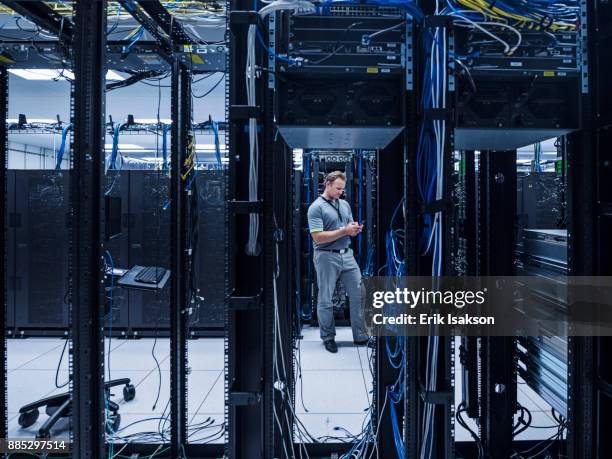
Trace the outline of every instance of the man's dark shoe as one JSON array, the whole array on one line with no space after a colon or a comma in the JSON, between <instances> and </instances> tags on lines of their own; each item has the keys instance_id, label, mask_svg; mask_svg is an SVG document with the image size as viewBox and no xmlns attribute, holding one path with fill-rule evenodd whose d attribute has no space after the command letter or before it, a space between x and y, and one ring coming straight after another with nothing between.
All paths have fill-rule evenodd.
<instances>
[{"instance_id":1,"label":"man's dark shoe","mask_svg":"<svg viewBox=\"0 0 612 459\"><path fill-rule=\"evenodd\" d=\"M333 340L335 339L332 339L324 341L324 345L326 350L332 353L336 353L338 352L338 348L336 342Z\"/></svg>"}]
</instances>

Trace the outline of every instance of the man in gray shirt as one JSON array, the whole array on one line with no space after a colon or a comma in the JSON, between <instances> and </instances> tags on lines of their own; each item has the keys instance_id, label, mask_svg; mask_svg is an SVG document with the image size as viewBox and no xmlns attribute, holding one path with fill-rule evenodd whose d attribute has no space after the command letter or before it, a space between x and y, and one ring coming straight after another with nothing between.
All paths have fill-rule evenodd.
<instances>
[{"instance_id":1,"label":"man in gray shirt","mask_svg":"<svg viewBox=\"0 0 612 459\"><path fill-rule=\"evenodd\" d=\"M350 248L351 238L362 232L363 224L354 222L350 205L344 200L340 199L345 189L346 177L344 173L335 170L326 176L324 193L311 204L308 210L309 229L314 242L314 264L317 275L318 293L317 314L320 330L320 335L327 350L333 353L337 352L337 346L335 342L335 328L333 312L332 297L338 278L342 280L349 298L352 331L355 344L362 345L367 344L369 337L365 329L362 305L361 271Z\"/></svg>"}]
</instances>

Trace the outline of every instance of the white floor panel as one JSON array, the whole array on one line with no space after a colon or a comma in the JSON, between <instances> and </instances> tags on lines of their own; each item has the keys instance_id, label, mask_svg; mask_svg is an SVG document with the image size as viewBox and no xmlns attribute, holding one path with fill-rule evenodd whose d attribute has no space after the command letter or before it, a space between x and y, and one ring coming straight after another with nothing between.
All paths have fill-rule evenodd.
<instances>
[{"instance_id":1,"label":"white floor panel","mask_svg":"<svg viewBox=\"0 0 612 459\"><path fill-rule=\"evenodd\" d=\"M156 358L162 370L169 370L169 360L170 348L168 339L158 339L156 343L154 339L141 339L139 340L125 340L123 345L113 350L110 357L111 361L110 365L112 370L148 370L156 367ZM156 347L153 349L154 343Z\"/></svg>"},{"instance_id":2,"label":"white floor panel","mask_svg":"<svg viewBox=\"0 0 612 459\"><path fill-rule=\"evenodd\" d=\"M188 377L188 388L189 408L188 417L190 418L194 415L213 413L224 413L224 371L212 370L214 371L193 371ZM212 381L210 376L215 377Z\"/></svg>"},{"instance_id":3,"label":"white floor panel","mask_svg":"<svg viewBox=\"0 0 612 459\"><path fill-rule=\"evenodd\" d=\"M352 344L344 346L339 344L339 349L338 353L334 354L327 351L320 341L302 341L300 344L300 351L301 367L303 371L312 370L323 370L327 371L342 370L360 370L361 368L358 353L358 348ZM363 365L366 372L370 372L367 368L367 362L363 360Z\"/></svg>"},{"instance_id":4,"label":"white floor panel","mask_svg":"<svg viewBox=\"0 0 612 459\"><path fill-rule=\"evenodd\" d=\"M36 360L43 360L41 361L52 360L50 354L56 349L60 350L63 345L63 341L58 339L36 338L29 338L27 339L11 339L7 340L7 368L8 372L18 369Z\"/></svg>"},{"instance_id":5,"label":"white floor panel","mask_svg":"<svg viewBox=\"0 0 612 459\"><path fill-rule=\"evenodd\" d=\"M312 413L360 413L369 407L368 398L361 370L325 371L302 371L302 379L296 382L296 397L300 397L301 386L303 385L303 398L306 408ZM366 382L368 392L372 389L372 382L367 373ZM304 412L299 399L296 405L296 412Z\"/></svg>"},{"instance_id":6,"label":"white floor panel","mask_svg":"<svg viewBox=\"0 0 612 459\"><path fill-rule=\"evenodd\" d=\"M188 341L188 366L193 370L223 370L224 366L224 338L207 338Z\"/></svg>"}]
</instances>

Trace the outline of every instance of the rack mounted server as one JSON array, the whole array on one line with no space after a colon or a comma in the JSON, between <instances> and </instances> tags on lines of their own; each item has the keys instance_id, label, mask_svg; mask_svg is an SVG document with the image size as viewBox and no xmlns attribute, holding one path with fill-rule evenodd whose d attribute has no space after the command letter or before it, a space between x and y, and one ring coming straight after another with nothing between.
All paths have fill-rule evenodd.
<instances>
[{"instance_id":1,"label":"rack mounted server","mask_svg":"<svg viewBox=\"0 0 612 459\"><path fill-rule=\"evenodd\" d=\"M280 38L275 45L286 58L275 62L276 83L279 92L277 113L281 113L278 123L280 133L291 147L321 149L384 148L403 130L402 109L402 98L397 96L410 87L412 72L412 23L398 9L372 6L346 6L331 8L326 14L285 17L282 23Z\"/></svg>"}]
</instances>

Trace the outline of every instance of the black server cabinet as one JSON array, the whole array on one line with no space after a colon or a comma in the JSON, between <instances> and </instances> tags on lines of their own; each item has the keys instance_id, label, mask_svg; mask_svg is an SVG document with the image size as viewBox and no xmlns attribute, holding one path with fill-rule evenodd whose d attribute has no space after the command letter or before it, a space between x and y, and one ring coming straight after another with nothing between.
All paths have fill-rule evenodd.
<instances>
[{"instance_id":1,"label":"black server cabinet","mask_svg":"<svg viewBox=\"0 0 612 459\"><path fill-rule=\"evenodd\" d=\"M6 333L9 337L14 335L15 321L15 222L15 170L6 170L6 177L7 182L6 191L6 220L4 223L7 229L6 233L7 261L7 271L4 273L5 277L7 289L6 295L7 299L7 312L6 317L7 321L6 328Z\"/></svg>"},{"instance_id":2,"label":"black server cabinet","mask_svg":"<svg viewBox=\"0 0 612 459\"><path fill-rule=\"evenodd\" d=\"M520 227L527 229L549 229L558 228L563 226L563 217L562 200L563 187L561 179L555 172L533 172L526 175L519 177L517 183L517 213Z\"/></svg>"},{"instance_id":3,"label":"black server cabinet","mask_svg":"<svg viewBox=\"0 0 612 459\"><path fill-rule=\"evenodd\" d=\"M224 246L225 206L225 172L221 170L199 170L195 187L198 194L198 247L196 253L196 283L200 299L198 307L194 308L190 320L191 336L200 336L223 329L224 321L225 282L226 275ZM129 184L129 265L170 267L169 226L170 222L169 177L165 172L141 170L131 170ZM170 291L168 283L162 291L154 292L133 290L129 291L129 321L131 332L139 336L165 336L169 333Z\"/></svg>"},{"instance_id":4,"label":"black server cabinet","mask_svg":"<svg viewBox=\"0 0 612 459\"><path fill-rule=\"evenodd\" d=\"M226 183L224 170L200 170L197 175L196 188L198 195L198 244L196 254L196 280L199 291L199 296L203 298L191 317L191 325L196 335L198 329L223 329L224 324L225 280L226 273L225 258L225 246L224 242L226 214Z\"/></svg>"},{"instance_id":5,"label":"black server cabinet","mask_svg":"<svg viewBox=\"0 0 612 459\"><path fill-rule=\"evenodd\" d=\"M64 334L68 326L69 308L68 304L69 226L69 175L66 171L44 170L17 170L15 174L15 314L15 325L18 333L42 335Z\"/></svg>"},{"instance_id":6,"label":"black server cabinet","mask_svg":"<svg viewBox=\"0 0 612 459\"><path fill-rule=\"evenodd\" d=\"M121 209L120 231L105 231L105 251L109 252L111 259L107 259L107 264L112 260L113 267L126 269L130 267L128 257L128 235L129 203L129 172L125 170L108 170L105 176L103 187L103 192L106 200L110 199L119 200ZM108 329L112 328L112 336L124 336L129 326L129 294L127 290L122 288L114 288L112 298L112 322L109 321L110 309L105 317L104 325Z\"/></svg>"},{"instance_id":7,"label":"black server cabinet","mask_svg":"<svg viewBox=\"0 0 612 459\"><path fill-rule=\"evenodd\" d=\"M303 268L306 264L304 260L305 256L303 247L304 231L302 225L302 211L303 207L302 200L303 174L302 170L297 169L293 171L293 195L292 199L293 207L293 236L294 258L296 262L294 264L294 275L295 295L298 314L297 323L299 327L304 316L303 311L303 300L302 285L304 281L302 276Z\"/></svg>"},{"instance_id":8,"label":"black server cabinet","mask_svg":"<svg viewBox=\"0 0 612 459\"><path fill-rule=\"evenodd\" d=\"M130 170L129 175L129 267L136 265L170 268L170 224L169 177L165 171L139 170ZM131 331L134 335L153 336L157 333L167 335L169 331L170 311L170 286L168 282L164 289L152 292L136 290L129 290L129 319Z\"/></svg>"}]
</instances>

